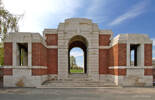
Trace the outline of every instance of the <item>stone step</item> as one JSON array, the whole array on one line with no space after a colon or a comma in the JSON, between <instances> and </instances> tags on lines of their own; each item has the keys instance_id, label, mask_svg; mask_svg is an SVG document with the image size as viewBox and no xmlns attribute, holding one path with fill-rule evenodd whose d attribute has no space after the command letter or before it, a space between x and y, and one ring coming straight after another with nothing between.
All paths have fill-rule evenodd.
<instances>
[{"instance_id":1,"label":"stone step","mask_svg":"<svg viewBox=\"0 0 155 100\"><path fill-rule=\"evenodd\" d=\"M54 81L48 81L43 84L42 87L115 87L117 86L113 83L98 82L94 81L70 81L60 80L56 80Z\"/></svg>"}]
</instances>

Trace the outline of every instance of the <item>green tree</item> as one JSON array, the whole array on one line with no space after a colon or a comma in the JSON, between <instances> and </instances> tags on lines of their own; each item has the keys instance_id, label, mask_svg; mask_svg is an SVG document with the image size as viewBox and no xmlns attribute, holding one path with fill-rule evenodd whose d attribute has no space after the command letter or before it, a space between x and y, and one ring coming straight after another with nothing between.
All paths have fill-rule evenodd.
<instances>
[{"instance_id":1,"label":"green tree","mask_svg":"<svg viewBox=\"0 0 155 100\"><path fill-rule=\"evenodd\" d=\"M71 68L72 68L76 66L76 61L74 56L70 56L70 64Z\"/></svg>"},{"instance_id":2,"label":"green tree","mask_svg":"<svg viewBox=\"0 0 155 100\"><path fill-rule=\"evenodd\" d=\"M18 22L21 17L21 16L14 15L9 12L9 11L5 9L2 3L2 0L0 0L0 42L3 41L6 36L6 34L8 34L10 32L17 32L18 30ZM4 59L4 50L3 45L4 44L0 43L0 65L3 65Z\"/></svg>"},{"instance_id":3,"label":"green tree","mask_svg":"<svg viewBox=\"0 0 155 100\"><path fill-rule=\"evenodd\" d=\"M7 32L17 32L18 30L18 22L20 18L20 16L15 15L11 14L8 10L5 9L3 5L1 0L0 1L0 35L2 40L7 36L5 35L9 33Z\"/></svg>"}]
</instances>

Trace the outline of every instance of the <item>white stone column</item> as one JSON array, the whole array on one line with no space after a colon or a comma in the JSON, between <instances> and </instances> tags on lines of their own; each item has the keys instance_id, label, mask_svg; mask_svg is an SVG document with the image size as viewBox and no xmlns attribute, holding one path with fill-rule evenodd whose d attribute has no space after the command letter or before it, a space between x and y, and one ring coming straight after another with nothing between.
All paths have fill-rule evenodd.
<instances>
[{"instance_id":1,"label":"white stone column","mask_svg":"<svg viewBox=\"0 0 155 100\"><path fill-rule=\"evenodd\" d=\"M127 43L127 59L126 57L127 61L126 59L127 63L127 66L130 66L130 43Z\"/></svg>"},{"instance_id":2,"label":"white stone column","mask_svg":"<svg viewBox=\"0 0 155 100\"><path fill-rule=\"evenodd\" d=\"M12 51L13 55L12 54L13 58L12 61L13 59L13 66L17 66L17 64L16 59L17 61L16 52L17 52L16 49L17 51L17 46L16 42L13 42L13 53Z\"/></svg>"},{"instance_id":3,"label":"white stone column","mask_svg":"<svg viewBox=\"0 0 155 100\"><path fill-rule=\"evenodd\" d=\"M62 79L63 80L68 78L68 49L63 48L59 48L58 51L58 79Z\"/></svg>"},{"instance_id":4,"label":"white stone column","mask_svg":"<svg viewBox=\"0 0 155 100\"><path fill-rule=\"evenodd\" d=\"M32 66L32 43L30 41L28 44L28 66Z\"/></svg>"},{"instance_id":5,"label":"white stone column","mask_svg":"<svg viewBox=\"0 0 155 100\"><path fill-rule=\"evenodd\" d=\"M141 46L141 66L144 66L144 43L142 43Z\"/></svg>"}]
</instances>

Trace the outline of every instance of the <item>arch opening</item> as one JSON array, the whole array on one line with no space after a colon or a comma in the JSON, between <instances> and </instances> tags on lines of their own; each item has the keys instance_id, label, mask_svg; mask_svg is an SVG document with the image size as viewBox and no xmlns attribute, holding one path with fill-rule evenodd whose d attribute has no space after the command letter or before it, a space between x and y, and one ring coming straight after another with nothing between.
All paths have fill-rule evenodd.
<instances>
[{"instance_id":1,"label":"arch opening","mask_svg":"<svg viewBox=\"0 0 155 100\"><path fill-rule=\"evenodd\" d=\"M76 36L72 38L69 43L68 52L68 66L69 64L68 68L68 72L71 74L75 74L74 73L76 74L78 73L82 74L86 74L87 72L87 42L85 38L81 36Z\"/></svg>"}]
</instances>

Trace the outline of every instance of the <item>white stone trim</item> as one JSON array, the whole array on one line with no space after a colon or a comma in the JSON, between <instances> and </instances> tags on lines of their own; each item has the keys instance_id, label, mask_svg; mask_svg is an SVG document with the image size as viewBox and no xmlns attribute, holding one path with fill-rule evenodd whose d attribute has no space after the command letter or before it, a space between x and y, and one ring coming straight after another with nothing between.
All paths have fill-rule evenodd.
<instances>
[{"instance_id":1,"label":"white stone trim","mask_svg":"<svg viewBox=\"0 0 155 100\"><path fill-rule=\"evenodd\" d=\"M99 46L99 49L110 49L112 47L110 46Z\"/></svg>"},{"instance_id":2,"label":"white stone trim","mask_svg":"<svg viewBox=\"0 0 155 100\"><path fill-rule=\"evenodd\" d=\"M47 69L47 67L45 66L4 66L1 68L7 68L20 69L37 69L38 68L43 69Z\"/></svg>"},{"instance_id":3,"label":"white stone trim","mask_svg":"<svg viewBox=\"0 0 155 100\"><path fill-rule=\"evenodd\" d=\"M153 69L155 67L151 66L112 66L108 68L111 69L146 69L148 68L151 69L149 68Z\"/></svg>"},{"instance_id":4,"label":"white stone trim","mask_svg":"<svg viewBox=\"0 0 155 100\"><path fill-rule=\"evenodd\" d=\"M17 49L16 51L17 46L16 42L13 42L12 45L12 54L13 52L12 56L13 60L12 58L13 67L14 66L18 65L16 64L17 62L16 63L17 57L16 58L17 54L16 56Z\"/></svg>"},{"instance_id":5,"label":"white stone trim","mask_svg":"<svg viewBox=\"0 0 155 100\"><path fill-rule=\"evenodd\" d=\"M59 48L58 47L57 45L56 45L54 46L45 46L49 49Z\"/></svg>"},{"instance_id":6,"label":"white stone trim","mask_svg":"<svg viewBox=\"0 0 155 100\"><path fill-rule=\"evenodd\" d=\"M113 34L112 30L100 30L100 33L98 34L108 34L113 35Z\"/></svg>"},{"instance_id":7,"label":"white stone trim","mask_svg":"<svg viewBox=\"0 0 155 100\"><path fill-rule=\"evenodd\" d=\"M47 34L57 34L57 29L44 29L43 33L44 35Z\"/></svg>"},{"instance_id":8,"label":"white stone trim","mask_svg":"<svg viewBox=\"0 0 155 100\"><path fill-rule=\"evenodd\" d=\"M30 41L28 44L28 66L32 66L32 43Z\"/></svg>"}]
</instances>

